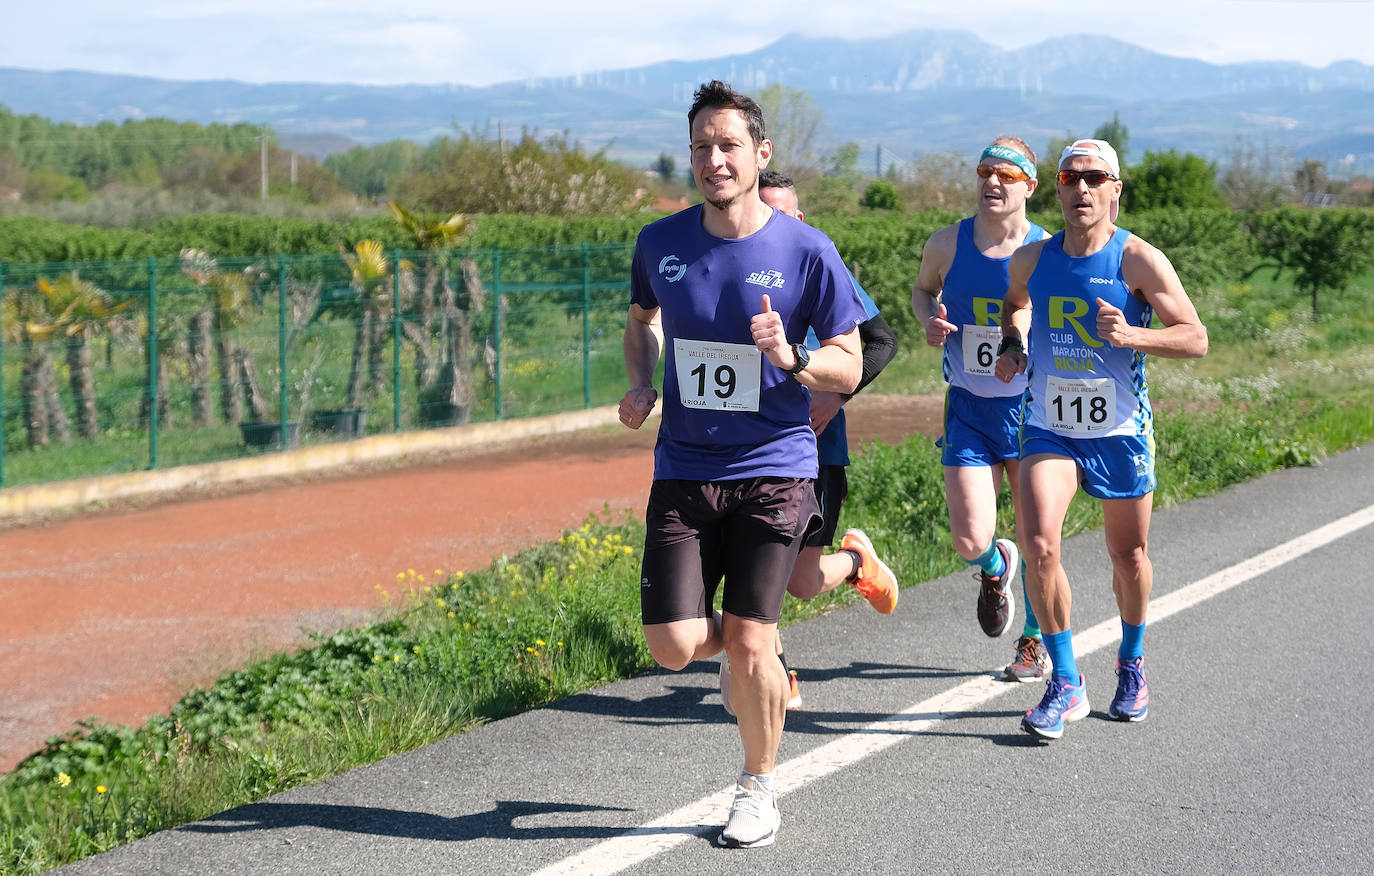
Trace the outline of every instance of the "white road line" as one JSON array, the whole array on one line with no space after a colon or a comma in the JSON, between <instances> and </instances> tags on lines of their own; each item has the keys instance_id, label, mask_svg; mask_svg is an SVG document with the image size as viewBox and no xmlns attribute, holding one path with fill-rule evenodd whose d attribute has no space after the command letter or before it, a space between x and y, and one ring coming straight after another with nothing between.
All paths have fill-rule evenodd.
<instances>
[{"instance_id":1,"label":"white road line","mask_svg":"<svg viewBox=\"0 0 1374 876\"><path fill-rule=\"evenodd\" d=\"M776 783L779 795L791 792L908 739L946 719L956 717L1009 690L1008 685L987 675L961 684L777 766ZM686 806L539 870L534 876L578 876L615 873L667 851L690 838L716 831L733 797L733 784ZM1148 621L1155 623L1259 576L1374 522L1374 504L1152 601ZM1076 656L1086 655L1119 641L1120 621L1113 617L1073 636Z\"/></svg>"}]
</instances>

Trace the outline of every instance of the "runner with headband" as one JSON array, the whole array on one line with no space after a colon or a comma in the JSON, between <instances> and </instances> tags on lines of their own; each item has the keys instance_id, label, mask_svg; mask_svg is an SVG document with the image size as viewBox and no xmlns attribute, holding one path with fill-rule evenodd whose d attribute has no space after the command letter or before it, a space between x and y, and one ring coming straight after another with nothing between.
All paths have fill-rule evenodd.
<instances>
[{"instance_id":1,"label":"runner with headband","mask_svg":"<svg viewBox=\"0 0 1374 876\"><path fill-rule=\"evenodd\" d=\"M1005 475L1016 508L1018 497L1020 402L1026 381L1022 376L1005 383L992 374L995 354L1002 337L1002 303L1008 287L1008 266L1014 251L1024 244L1042 239L1046 231L1026 218L1026 203L1037 187L1035 152L1020 138L1002 136L982 151L978 165L978 201L974 215L938 231L927 240L912 295L912 310L925 328L926 343L943 349L943 374L947 385L944 434L939 442L954 550L977 570L976 617L986 636L999 637L1009 629L1015 616L1015 591L1021 565L1015 540L997 537L997 497ZM1012 660L1003 671L1009 680L1032 682L1045 678L1046 659L1034 613L1028 607Z\"/></svg>"}]
</instances>

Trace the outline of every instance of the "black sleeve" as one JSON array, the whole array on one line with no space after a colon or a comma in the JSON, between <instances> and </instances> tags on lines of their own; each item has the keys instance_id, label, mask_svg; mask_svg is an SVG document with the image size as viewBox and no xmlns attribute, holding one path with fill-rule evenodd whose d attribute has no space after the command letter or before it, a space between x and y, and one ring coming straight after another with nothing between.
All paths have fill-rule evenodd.
<instances>
[{"instance_id":1,"label":"black sleeve","mask_svg":"<svg viewBox=\"0 0 1374 876\"><path fill-rule=\"evenodd\" d=\"M871 382L895 356L897 351L897 338L881 315L875 315L858 326L862 347L862 376L854 392L847 396L851 398Z\"/></svg>"}]
</instances>

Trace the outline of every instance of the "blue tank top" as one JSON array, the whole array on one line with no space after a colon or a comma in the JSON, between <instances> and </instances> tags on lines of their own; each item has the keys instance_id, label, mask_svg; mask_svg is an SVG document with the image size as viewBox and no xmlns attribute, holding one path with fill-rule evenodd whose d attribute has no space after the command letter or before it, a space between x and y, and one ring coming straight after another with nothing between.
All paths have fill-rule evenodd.
<instances>
[{"instance_id":1,"label":"blue tank top","mask_svg":"<svg viewBox=\"0 0 1374 876\"><path fill-rule=\"evenodd\" d=\"M959 327L959 331L947 336L943 350L943 372L946 382L978 396L987 398L1020 396L1025 388L1025 375L1018 375L1009 383L1003 383L992 373L1001 337L1001 311L1008 286L1010 257L990 258L981 252L974 239L974 217L969 217L959 223L955 253L943 284L941 299L946 308L947 320ZM1021 245L1041 240L1046 234L1043 228L1033 223Z\"/></svg>"},{"instance_id":2,"label":"blue tank top","mask_svg":"<svg viewBox=\"0 0 1374 876\"><path fill-rule=\"evenodd\" d=\"M1027 392L1023 400L1027 423L1074 439L1121 435L1147 436L1153 429L1145 372L1145 354L1128 348L1117 348L1101 340L1095 332L1099 298L1122 310L1129 324L1147 328L1153 317L1152 308L1131 294L1121 274L1123 248L1131 233L1119 228L1103 249L1086 257L1070 257L1062 249L1063 233L1056 234L1044 244L1037 264L1027 283L1032 307Z\"/></svg>"}]
</instances>

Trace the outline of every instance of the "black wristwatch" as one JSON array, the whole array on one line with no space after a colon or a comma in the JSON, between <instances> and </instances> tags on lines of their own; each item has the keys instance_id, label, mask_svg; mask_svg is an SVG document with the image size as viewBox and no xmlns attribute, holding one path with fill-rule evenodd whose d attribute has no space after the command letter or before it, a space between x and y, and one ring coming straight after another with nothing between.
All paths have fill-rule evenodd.
<instances>
[{"instance_id":1,"label":"black wristwatch","mask_svg":"<svg viewBox=\"0 0 1374 876\"><path fill-rule=\"evenodd\" d=\"M810 355L808 349L802 344L792 344L792 350L797 361L794 367L788 372L794 376L799 374L810 364Z\"/></svg>"},{"instance_id":2,"label":"black wristwatch","mask_svg":"<svg viewBox=\"0 0 1374 876\"><path fill-rule=\"evenodd\" d=\"M998 346L996 355L999 357L1009 351L1024 353L1025 349L1023 344L1019 339L1012 337L1004 337Z\"/></svg>"}]
</instances>

